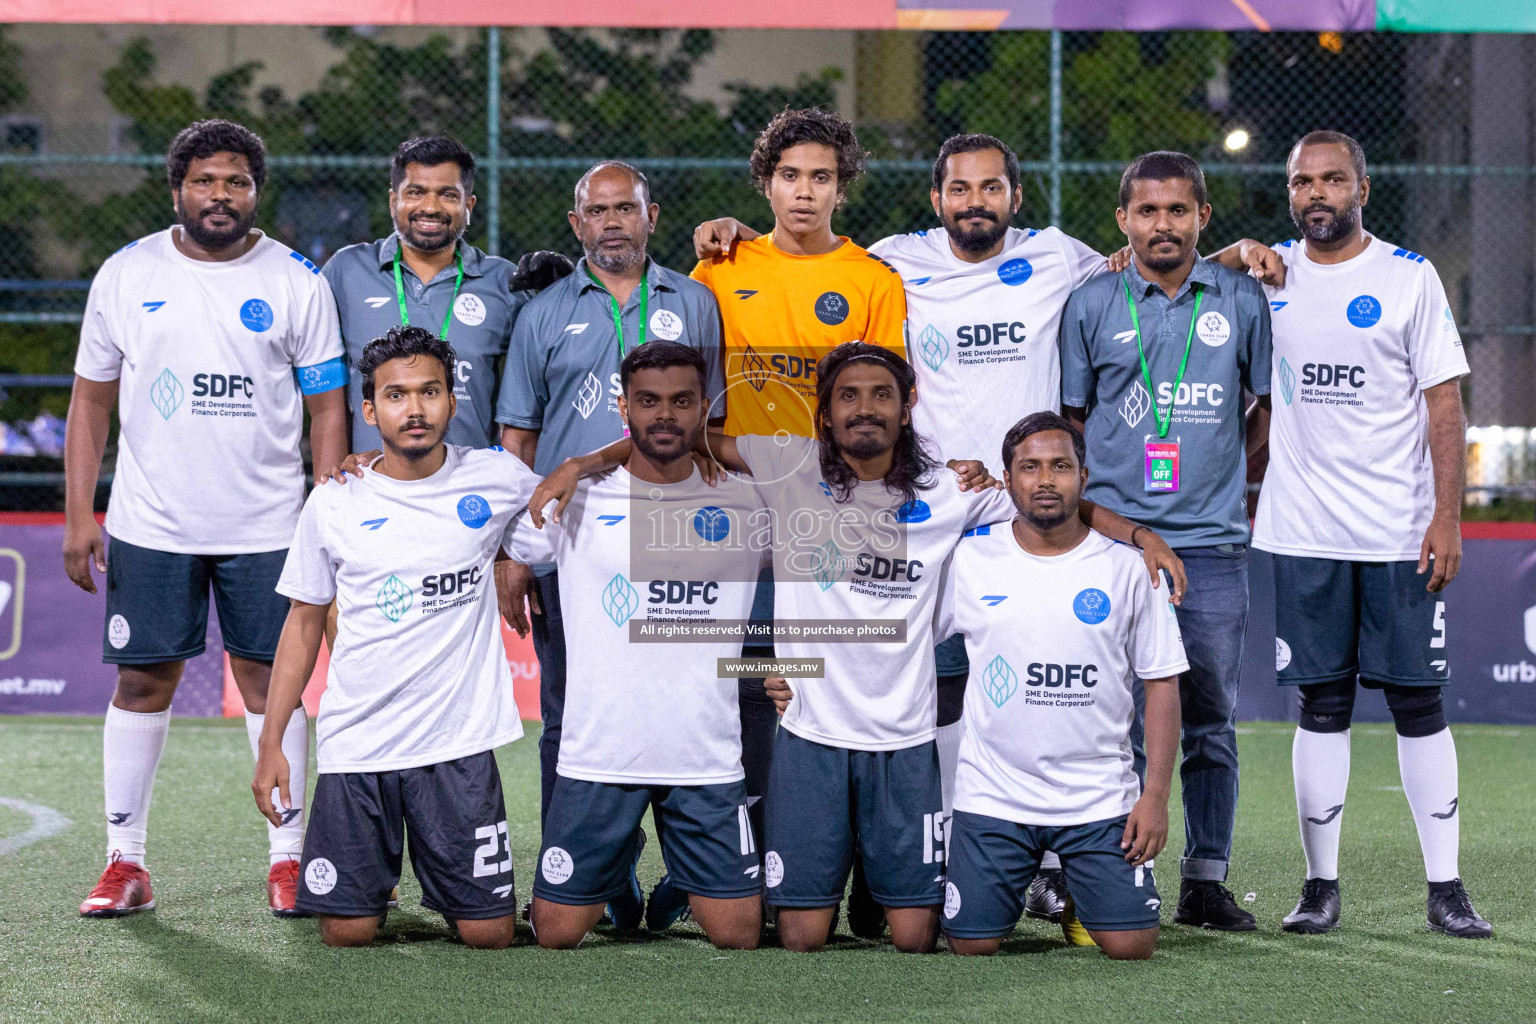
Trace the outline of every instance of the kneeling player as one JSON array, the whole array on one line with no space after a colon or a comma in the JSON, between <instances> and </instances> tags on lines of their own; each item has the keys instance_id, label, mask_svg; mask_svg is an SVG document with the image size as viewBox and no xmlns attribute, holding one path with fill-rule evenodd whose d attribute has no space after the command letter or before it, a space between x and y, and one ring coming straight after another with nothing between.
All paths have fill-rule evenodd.
<instances>
[{"instance_id":1,"label":"kneeling player","mask_svg":"<svg viewBox=\"0 0 1536 1024\"><path fill-rule=\"evenodd\" d=\"M491 567L517 512L524 509L538 479L519 460L502 451L445 445L443 439L455 410L452 348L421 327L399 327L369 345L355 368L362 378L363 416L380 431L385 452L362 480L345 487L317 487L306 503L278 587L292 602L278 647L253 792L264 816L279 821L273 789L284 807L294 805L281 739L315 663L330 602L337 601L337 636L317 725L319 777L305 840L298 908L318 915L327 946L367 945L374 937L400 873L406 835L424 906L443 914L467 946L503 949L513 938L515 902L506 815L494 749L523 735L503 648Z\"/></svg>"},{"instance_id":2,"label":"kneeling player","mask_svg":"<svg viewBox=\"0 0 1536 1024\"><path fill-rule=\"evenodd\" d=\"M531 516L515 530L509 552L521 563L557 562L569 660L561 745L535 882L532 920L539 943L546 948L575 948L598 922L606 904L632 886L631 871L643 839L642 818L651 808L671 884L688 895L693 916L718 948L754 949L761 930L758 862L748 818L736 680L717 678L717 659L738 656L740 632L704 643L671 638L677 630L695 630L749 618L760 556L768 535L755 486L734 477L709 487L690 458L708 417L705 361L695 348L656 340L631 352L621 364L619 408L634 442L625 463L581 482L559 520L539 529Z\"/></svg>"},{"instance_id":3,"label":"kneeling player","mask_svg":"<svg viewBox=\"0 0 1536 1024\"><path fill-rule=\"evenodd\" d=\"M1157 945L1160 903L1151 862L1167 841L1170 782L1181 729L1177 675L1188 668L1172 606L1153 589L1137 553L1086 527L1077 512L1087 474L1083 436L1054 412L1030 415L1010 429L1002 449L1006 485L1019 514L1010 525L962 540L946 573L937 634L963 633L977 677L966 692L942 925L952 950L963 955L991 955L1014 928L1043 853L1058 852L1077 917L1106 955L1115 959L1149 959ZM1143 791L1132 768L1133 685L1139 676L1146 684L1147 785Z\"/></svg>"}]
</instances>

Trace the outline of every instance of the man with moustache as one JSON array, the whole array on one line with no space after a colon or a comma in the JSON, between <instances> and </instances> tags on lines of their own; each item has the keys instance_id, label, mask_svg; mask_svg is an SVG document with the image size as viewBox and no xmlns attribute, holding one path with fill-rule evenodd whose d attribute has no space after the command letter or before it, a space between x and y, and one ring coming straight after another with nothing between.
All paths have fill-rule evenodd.
<instances>
[{"instance_id":1,"label":"man with moustache","mask_svg":"<svg viewBox=\"0 0 1536 1024\"><path fill-rule=\"evenodd\" d=\"M416 325L428 329L451 344L458 360L452 376L458 411L449 426L448 443L480 448L495 444L499 435L494 416L498 378L519 312L537 290L569 272L570 261L556 253L527 253L515 269L508 260L489 255L463 240L475 207L475 160L466 147L450 137L424 136L402 142L391 161L389 207L394 232L385 238L343 248L321 270L336 297L343 340L351 363L358 361L366 345L395 325ZM378 431L363 419L360 384L354 377L349 390L353 453L379 449Z\"/></svg>"},{"instance_id":2,"label":"man with moustache","mask_svg":"<svg viewBox=\"0 0 1536 1024\"><path fill-rule=\"evenodd\" d=\"M983 669L968 692L944 903L944 931L954 953L990 956L1014 927L1039 860L1047 848L1060 854L1076 913L1098 946L1112 959L1148 959L1157 945L1160 903L1151 864L1166 842L1171 778L1179 737L1178 674L1188 668L1173 609L1153 589L1136 555L1086 526L1077 514L1087 473L1085 441L1078 429L1055 413L1037 412L1019 420L1002 443L1005 482L1018 513L1009 525L961 541L947 568L939 609L940 632L958 629ZM1145 686L1147 765L1145 788L1133 771L1132 730L1137 679ZM1029 601L1030 615L1006 610L1011 596Z\"/></svg>"},{"instance_id":3,"label":"man with moustache","mask_svg":"<svg viewBox=\"0 0 1536 1024\"><path fill-rule=\"evenodd\" d=\"M1302 237L1269 249L1247 239L1224 252L1265 280L1274 313L1276 373L1281 400L1272 410L1266 475L1255 526L1255 546L1274 553L1278 683L1297 686L1301 714L1293 745L1294 788L1307 869L1301 899L1281 925L1286 932L1317 934L1340 926L1338 854L1350 765L1350 725L1358 685L1382 690L1395 722L1402 785L1417 828L1428 884L1427 927L1452 937L1487 938L1493 930L1474 908L1459 875L1459 760L1441 701L1447 674L1444 589L1459 572L1465 428L1459 381L1470 372L1444 287L1428 259L1366 232L1360 215L1371 194L1364 151L1354 139L1334 131L1315 131L1298 140L1287 161L1290 213Z\"/></svg>"},{"instance_id":4,"label":"man with moustache","mask_svg":"<svg viewBox=\"0 0 1536 1024\"><path fill-rule=\"evenodd\" d=\"M583 610L568 620L569 676L555 784L544 827L531 918L541 947L574 949L599 920L605 904L624 897L641 844L643 815L650 809L670 880L710 939L718 948L747 949L757 946L761 923L756 851L748 826L736 682L718 674L717 662L738 653L741 640L670 641L663 629L737 625L750 612L759 560L768 535L756 486L734 475L711 487L690 458L709 416L706 360L696 348L669 341L653 341L630 351L620 366L620 410L633 442L624 464L579 482L573 500L557 523L544 523L536 508L514 532L508 551L525 562L557 562L564 607Z\"/></svg>"},{"instance_id":5,"label":"man with moustache","mask_svg":"<svg viewBox=\"0 0 1536 1024\"><path fill-rule=\"evenodd\" d=\"M1271 344L1269 306L1257 281L1197 255L1198 236L1210 217L1203 173L1184 153L1152 152L1133 160L1122 175L1117 218L1133 249L1133 263L1120 272L1098 275L1070 297L1061 327L1062 399L1067 417L1085 429L1088 455L1087 497L1159 532L1182 558L1189 586L1177 615L1190 667L1180 678L1184 753L1181 769L1186 835L1177 923L1228 931L1254 930L1256 923L1222 884L1227 877L1238 792L1238 769L1234 719L1248 602L1245 443L1262 425L1245 416L1245 391L1268 404Z\"/></svg>"},{"instance_id":6,"label":"man with moustache","mask_svg":"<svg viewBox=\"0 0 1536 1024\"><path fill-rule=\"evenodd\" d=\"M645 250L661 211L651 199L647 178L636 168L616 161L604 161L591 168L577 183L569 223L584 252L573 273L545 289L519 313L497 403L502 445L543 476L568 458L600 448L628 433L619 407L621 362L630 352L653 340L674 342L696 349L706 362L706 392L714 416L723 416L720 315L709 289L650 260ZM541 672L541 823L547 815L556 779L566 680L566 649L558 572L553 561L514 569L510 587L503 595L503 611L522 634L531 629ZM622 928L637 927L643 901L636 889L613 903L614 923ZM529 624L522 611L525 592L533 619Z\"/></svg>"},{"instance_id":7,"label":"man with moustache","mask_svg":"<svg viewBox=\"0 0 1536 1024\"><path fill-rule=\"evenodd\" d=\"M329 606L338 608L338 630L316 732L319 774L304 851L298 909L319 916L321 937L328 946L367 946L382 923L399 878L407 836L423 906L445 916L456 937L472 948L503 949L513 938L516 905L510 839L495 749L524 735L500 635L491 567L538 483L529 469L503 451L444 443L456 402L452 386L457 356L447 343L422 326L396 326L366 347L355 368L362 380L363 414L381 436L383 451L358 481L315 488L304 505L276 590L290 602L272 674L271 715L263 733L252 789L259 811L277 822L302 783L279 741L316 664Z\"/></svg>"},{"instance_id":8,"label":"man with moustache","mask_svg":"<svg viewBox=\"0 0 1536 1024\"><path fill-rule=\"evenodd\" d=\"M265 145L254 133L227 120L205 120L186 127L171 143L166 161L176 225L130 243L107 260L93 280L82 327L66 436L66 572L84 591L96 593L91 569L107 573L103 660L117 666L118 683L106 717L103 741L108 867L79 910L86 917L115 917L155 907L145 856L148 810L175 694L186 660L204 652L210 588L254 753L286 605L275 589L304 499L304 469L300 446L306 411L315 464L332 466L346 453L345 365L331 288L310 261L252 227L266 178ZM274 915L293 915L304 823L300 798L269 829L268 901ZM107 544L93 514L93 501L114 405L121 422L115 477L106 521ZM289 720L280 740L296 779L304 779L309 748L303 712ZM209 481L204 466L237 467L221 480Z\"/></svg>"}]
</instances>

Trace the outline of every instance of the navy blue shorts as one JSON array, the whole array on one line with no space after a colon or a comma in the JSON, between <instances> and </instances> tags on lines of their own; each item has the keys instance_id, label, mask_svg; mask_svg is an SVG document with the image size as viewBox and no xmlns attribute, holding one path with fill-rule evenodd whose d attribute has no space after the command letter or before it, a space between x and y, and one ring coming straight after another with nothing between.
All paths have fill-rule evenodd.
<instances>
[{"instance_id":1,"label":"navy blue shorts","mask_svg":"<svg viewBox=\"0 0 1536 1024\"><path fill-rule=\"evenodd\" d=\"M755 846L748 820L744 781L699 786L623 785L556 777L533 889L535 896L560 904L589 905L606 902L627 890L646 809L651 808L665 866L673 882L684 892L709 898L732 899L758 895L761 887Z\"/></svg>"},{"instance_id":2,"label":"navy blue shorts","mask_svg":"<svg viewBox=\"0 0 1536 1024\"><path fill-rule=\"evenodd\" d=\"M1278 555L1273 556L1277 623L1276 656L1277 680L1280 685L1302 685L1360 678L1364 685L1439 686L1448 683L1444 595L1427 592L1428 573L1419 576L1416 561L1362 562Z\"/></svg>"},{"instance_id":3,"label":"navy blue shorts","mask_svg":"<svg viewBox=\"0 0 1536 1024\"><path fill-rule=\"evenodd\" d=\"M943 931L957 938L995 938L1011 934L1021 914L1026 893L1045 851L1057 852L1080 922L1090 930L1127 931L1158 927L1160 902L1151 865L1131 867L1120 848L1126 817L1072 826L1032 826L956 809L951 827L948 879L945 889Z\"/></svg>"},{"instance_id":4,"label":"navy blue shorts","mask_svg":"<svg viewBox=\"0 0 1536 1024\"><path fill-rule=\"evenodd\" d=\"M499 772L491 750L434 765L377 773L328 773L319 775L309 813L296 906L314 914L366 917L384 915L392 889L398 884L407 832L412 867L423 891L422 905L451 919L493 919L515 914L512 855Z\"/></svg>"},{"instance_id":5,"label":"navy blue shorts","mask_svg":"<svg viewBox=\"0 0 1536 1024\"><path fill-rule=\"evenodd\" d=\"M840 904L857 849L860 853L871 896L884 907L934 906L942 902L945 831L937 750L933 741L894 751L866 751L829 746L804 739L781 727L777 732L765 803L766 856L763 862L768 902L775 907L825 907Z\"/></svg>"},{"instance_id":6,"label":"navy blue shorts","mask_svg":"<svg viewBox=\"0 0 1536 1024\"><path fill-rule=\"evenodd\" d=\"M188 555L140 547L115 538L108 538L103 659L108 664L137 665L184 661L205 652L210 586L215 600L225 650L234 657L272 663L290 602L275 590L286 559L287 550L233 555Z\"/></svg>"}]
</instances>

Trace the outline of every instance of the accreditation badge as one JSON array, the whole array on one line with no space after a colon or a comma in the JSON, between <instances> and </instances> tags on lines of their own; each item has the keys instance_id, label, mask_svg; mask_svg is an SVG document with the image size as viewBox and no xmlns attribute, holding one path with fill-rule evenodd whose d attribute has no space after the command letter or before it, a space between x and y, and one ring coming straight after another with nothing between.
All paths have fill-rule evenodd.
<instances>
[{"instance_id":1,"label":"accreditation badge","mask_svg":"<svg viewBox=\"0 0 1536 1024\"><path fill-rule=\"evenodd\" d=\"M1150 440L1145 443L1145 490L1150 493L1160 492L1172 493L1179 491L1180 471L1180 446L1178 441Z\"/></svg>"}]
</instances>

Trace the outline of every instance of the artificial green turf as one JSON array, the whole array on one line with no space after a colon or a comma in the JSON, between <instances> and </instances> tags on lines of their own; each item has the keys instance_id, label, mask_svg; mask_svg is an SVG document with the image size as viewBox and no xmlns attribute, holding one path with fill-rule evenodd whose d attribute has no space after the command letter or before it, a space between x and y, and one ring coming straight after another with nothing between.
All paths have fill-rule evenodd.
<instances>
[{"instance_id":1,"label":"artificial green turf","mask_svg":"<svg viewBox=\"0 0 1536 1024\"><path fill-rule=\"evenodd\" d=\"M1353 775L1343 845L1344 929L1324 937L1283 936L1277 924L1296 899L1303 871L1292 799L1289 725L1255 724L1240 730L1243 784L1231 886L1261 921L1259 932L1235 937L1167 925L1158 954L1150 963L1115 964L1091 950L1065 948L1053 927L1026 921L994 960L906 956L843 936L825 953L800 956L773 949L723 955L687 925L666 936L621 940L599 936L575 953L532 949L525 929L509 952L474 952L449 942L442 920L415 905L420 891L408 876L381 944L363 951L328 951L310 921L274 921L264 906L265 834L250 797L251 760L239 722L176 721L163 760L150 825L149 857L159 909L123 920L81 920L76 910L100 871L104 838L100 791L100 720L0 718L0 795L54 808L74 822L68 831L0 858L0 1020L112 1022L461 1021L822 1020L1105 1021L1528 1021L1536 1019L1536 870L1532 866L1536 729L1460 726L1463 872L1478 908L1495 926L1492 942L1456 940L1426 932L1422 862L1398 776L1390 726L1359 726L1354 730ZM498 752L505 779L520 901L527 900L537 846L537 751L533 735ZM1177 894L1177 841L1158 871L1167 923ZM27 828L26 817L0 806L0 839ZM641 871L648 887L661 870L653 842Z\"/></svg>"}]
</instances>

